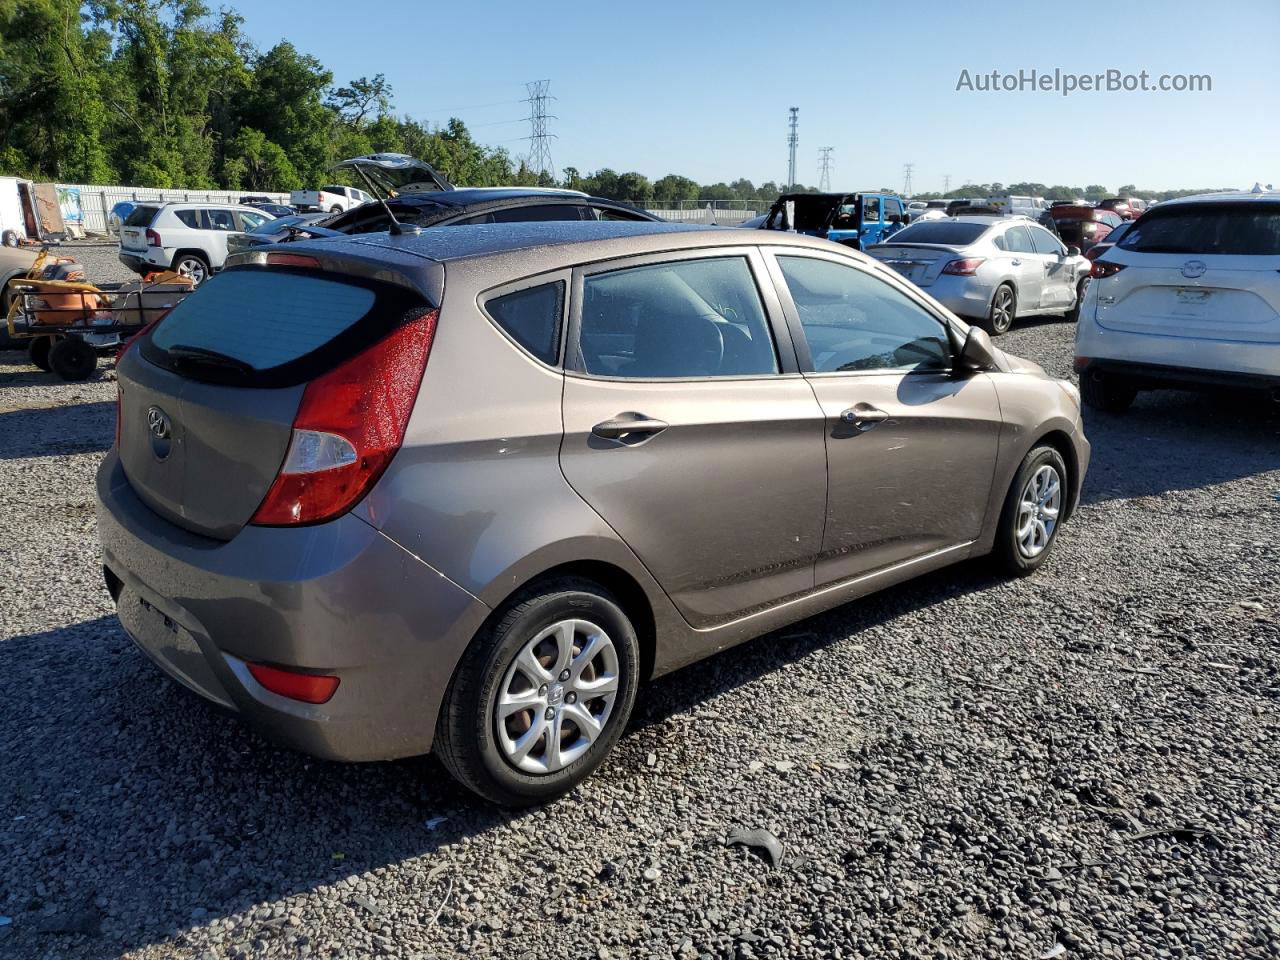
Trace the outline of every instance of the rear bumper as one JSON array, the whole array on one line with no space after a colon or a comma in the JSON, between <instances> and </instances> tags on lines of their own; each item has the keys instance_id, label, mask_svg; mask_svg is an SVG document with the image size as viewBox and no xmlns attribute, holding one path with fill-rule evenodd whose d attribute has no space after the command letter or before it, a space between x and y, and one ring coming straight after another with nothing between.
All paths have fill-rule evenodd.
<instances>
[{"instance_id":1,"label":"rear bumper","mask_svg":"<svg viewBox=\"0 0 1280 960\"><path fill-rule=\"evenodd\" d=\"M167 268L169 264L168 260L159 260L164 255L158 251L154 254L139 254L127 253L122 250L118 255L120 262L129 269L141 275ZM148 260L148 256L157 256L156 261Z\"/></svg>"},{"instance_id":2,"label":"rear bumper","mask_svg":"<svg viewBox=\"0 0 1280 960\"><path fill-rule=\"evenodd\" d=\"M985 280L975 277L969 277L941 274L930 284L920 288L958 316L976 319L983 319L987 317L995 287Z\"/></svg>"},{"instance_id":3,"label":"rear bumper","mask_svg":"<svg viewBox=\"0 0 1280 960\"><path fill-rule=\"evenodd\" d=\"M1276 392L1280 390L1280 375L1248 373L1136 362L1102 358L1085 359L1077 357L1074 365L1076 373L1082 378L1096 374L1122 376L1131 381L1139 388L1154 389L1173 387L1191 388L1202 387L1222 387Z\"/></svg>"},{"instance_id":4,"label":"rear bumper","mask_svg":"<svg viewBox=\"0 0 1280 960\"><path fill-rule=\"evenodd\" d=\"M98 524L107 574L122 625L138 646L166 673L202 696L237 712L245 722L283 744L323 758L350 761L391 759L430 751L439 707L454 666L489 612L485 605L352 514L326 524L292 529L245 527L232 541L222 542L189 533L150 511L130 488L114 449L100 468L97 480ZM316 706L280 697L257 684L247 670L247 662L262 662L340 677L341 683L330 701Z\"/></svg>"}]
</instances>

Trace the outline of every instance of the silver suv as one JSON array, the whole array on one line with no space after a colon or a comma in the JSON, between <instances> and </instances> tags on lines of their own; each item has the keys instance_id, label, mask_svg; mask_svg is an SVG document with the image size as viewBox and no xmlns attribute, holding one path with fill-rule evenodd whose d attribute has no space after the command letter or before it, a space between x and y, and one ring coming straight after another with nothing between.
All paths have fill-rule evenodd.
<instances>
[{"instance_id":1,"label":"silver suv","mask_svg":"<svg viewBox=\"0 0 1280 960\"><path fill-rule=\"evenodd\" d=\"M197 286L222 267L228 255L227 238L233 234L246 232L272 219L270 214L252 207L233 204L194 203L143 203L134 208L121 226L119 259L128 268L140 274L172 270L190 278Z\"/></svg>"},{"instance_id":2,"label":"silver suv","mask_svg":"<svg viewBox=\"0 0 1280 960\"><path fill-rule=\"evenodd\" d=\"M594 222L490 225L312 241L242 255L137 340L119 361L119 439L98 472L99 524L107 581L128 634L170 676L284 742L329 759L374 760L436 751L459 780L500 804L535 804L567 791L600 764L625 727L640 682L799 619L967 557L992 553L1004 570L1025 575L1042 564L1075 505L1089 458L1075 388L1000 350L885 266L849 249L795 234L701 230L660 223Z\"/></svg>"}]
</instances>

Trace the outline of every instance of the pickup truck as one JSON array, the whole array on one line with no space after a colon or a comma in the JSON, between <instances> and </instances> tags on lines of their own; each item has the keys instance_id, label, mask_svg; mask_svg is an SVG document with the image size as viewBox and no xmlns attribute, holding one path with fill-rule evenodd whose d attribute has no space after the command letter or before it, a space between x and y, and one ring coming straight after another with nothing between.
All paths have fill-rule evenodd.
<instances>
[{"instance_id":1,"label":"pickup truck","mask_svg":"<svg viewBox=\"0 0 1280 960\"><path fill-rule=\"evenodd\" d=\"M290 193L290 204L301 212L343 212L373 199L367 192L352 187L335 185L327 185L315 190L295 190Z\"/></svg>"}]
</instances>

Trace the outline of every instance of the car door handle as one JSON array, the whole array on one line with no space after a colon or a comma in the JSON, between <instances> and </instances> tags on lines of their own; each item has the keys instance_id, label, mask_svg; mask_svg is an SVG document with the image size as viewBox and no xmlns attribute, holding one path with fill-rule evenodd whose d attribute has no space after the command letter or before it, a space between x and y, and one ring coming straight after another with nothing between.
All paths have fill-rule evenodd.
<instances>
[{"instance_id":1,"label":"car door handle","mask_svg":"<svg viewBox=\"0 0 1280 960\"><path fill-rule=\"evenodd\" d=\"M841 412L840 419L843 423L852 425L861 430L866 430L888 419L888 413L869 404L859 403Z\"/></svg>"},{"instance_id":2,"label":"car door handle","mask_svg":"<svg viewBox=\"0 0 1280 960\"><path fill-rule=\"evenodd\" d=\"M1010 263L1014 266L1020 266L1022 262L1020 259L1013 259Z\"/></svg>"},{"instance_id":3,"label":"car door handle","mask_svg":"<svg viewBox=\"0 0 1280 960\"><path fill-rule=\"evenodd\" d=\"M655 435L668 428L668 423L636 413L623 413L614 418L597 424L592 428L592 434L605 439L619 440L632 436L638 437Z\"/></svg>"}]
</instances>

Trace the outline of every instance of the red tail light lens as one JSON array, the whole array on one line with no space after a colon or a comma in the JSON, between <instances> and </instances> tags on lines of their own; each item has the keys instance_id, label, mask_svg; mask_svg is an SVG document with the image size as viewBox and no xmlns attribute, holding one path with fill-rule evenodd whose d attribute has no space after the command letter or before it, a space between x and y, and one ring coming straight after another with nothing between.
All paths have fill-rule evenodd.
<instances>
[{"instance_id":1,"label":"red tail light lens","mask_svg":"<svg viewBox=\"0 0 1280 960\"><path fill-rule=\"evenodd\" d=\"M162 245L160 235L154 229L147 229L145 235L148 247L161 247Z\"/></svg>"},{"instance_id":2,"label":"red tail light lens","mask_svg":"<svg viewBox=\"0 0 1280 960\"><path fill-rule=\"evenodd\" d=\"M250 522L260 526L295 526L324 522L347 512L367 493L399 450L425 369L438 317L437 310L413 312L404 324L371 347L308 384L295 417L291 441L283 466Z\"/></svg>"},{"instance_id":3,"label":"red tail light lens","mask_svg":"<svg viewBox=\"0 0 1280 960\"><path fill-rule=\"evenodd\" d=\"M953 260L946 264L941 272L944 274L965 276L974 275L979 267L985 262L985 258L967 258L961 259Z\"/></svg>"},{"instance_id":4,"label":"red tail light lens","mask_svg":"<svg viewBox=\"0 0 1280 960\"><path fill-rule=\"evenodd\" d=\"M306 674L258 663L251 663L246 666L254 679L266 689L283 697L313 704L322 704L331 699L340 683L339 677Z\"/></svg>"},{"instance_id":5,"label":"red tail light lens","mask_svg":"<svg viewBox=\"0 0 1280 960\"><path fill-rule=\"evenodd\" d=\"M1112 276L1124 269L1125 265L1111 262L1104 260L1095 260L1091 269L1090 277L1096 279L1100 279Z\"/></svg>"}]
</instances>

